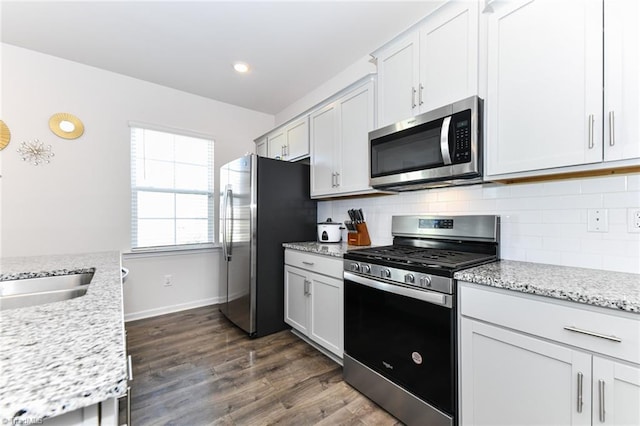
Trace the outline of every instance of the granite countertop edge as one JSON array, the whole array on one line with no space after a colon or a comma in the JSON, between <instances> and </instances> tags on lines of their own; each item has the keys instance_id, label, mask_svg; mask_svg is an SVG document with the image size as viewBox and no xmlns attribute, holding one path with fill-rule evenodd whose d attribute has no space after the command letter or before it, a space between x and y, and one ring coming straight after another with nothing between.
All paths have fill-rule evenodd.
<instances>
[{"instance_id":1,"label":"granite countertop edge","mask_svg":"<svg viewBox=\"0 0 640 426\"><path fill-rule=\"evenodd\" d=\"M508 260L502 260L495 262L459 271L454 274L455 279L481 285L547 297L634 313L640 313L640 275L636 274L610 271Z\"/></svg>"},{"instance_id":2,"label":"granite countertop edge","mask_svg":"<svg viewBox=\"0 0 640 426\"><path fill-rule=\"evenodd\" d=\"M332 243L324 243L312 241L310 242L289 242L281 244L285 248L316 254L324 255L332 257L341 258L348 250L358 248L355 246L349 246L346 242Z\"/></svg>"},{"instance_id":3,"label":"granite countertop edge","mask_svg":"<svg viewBox=\"0 0 640 426\"><path fill-rule=\"evenodd\" d=\"M94 271L94 275L84 296L64 301L4 311L0 313L0 418L3 422L39 422L45 418L56 416L124 395L127 387L127 369L124 327L120 252L110 252L12 258L0 258L0 281L61 275Z\"/></svg>"}]
</instances>

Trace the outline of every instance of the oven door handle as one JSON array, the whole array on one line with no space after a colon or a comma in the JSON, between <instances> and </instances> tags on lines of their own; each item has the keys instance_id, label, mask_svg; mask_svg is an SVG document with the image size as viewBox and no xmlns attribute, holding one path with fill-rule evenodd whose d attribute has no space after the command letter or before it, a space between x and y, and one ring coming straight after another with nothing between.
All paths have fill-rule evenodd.
<instances>
[{"instance_id":1,"label":"oven door handle","mask_svg":"<svg viewBox=\"0 0 640 426\"><path fill-rule=\"evenodd\" d=\"M418 290L405 287L367 278L345 271L344 274L344 281L350 280L349 281L383 291L424 301L433 304L450 308L452 308L452 296L436 292L425 290Z\"/></svg>"}]
</instances>

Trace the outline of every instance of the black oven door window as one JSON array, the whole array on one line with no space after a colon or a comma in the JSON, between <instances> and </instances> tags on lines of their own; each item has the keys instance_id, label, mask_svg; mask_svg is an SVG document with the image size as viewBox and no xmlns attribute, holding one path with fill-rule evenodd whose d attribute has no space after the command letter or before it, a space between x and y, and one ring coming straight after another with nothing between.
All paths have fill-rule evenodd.
<instances>
[{"instance_id":1,"label":"black oven door window","mask_svg":"<svg viewBox=\"0 0 640 426\"><path fill-rule=\"evenodd\" d=\"M345 353L444 412L453 415L453 406L455 387L455 340L454 336L455 318L453 309L375 289L345 280L345 320Z\"/></svg>"},{"instance_id":2,"label":"black oven door window","mask_svg":"<svg viewBox=\"0 0 640 426\"><path fill-rule=\"evenodd\" d=\"M378 177L427 169L444 166L444 162L440 145L441 130L443 119L434 121L382 137L371 141L371 177Z\"/></svg>"}]
</instances>

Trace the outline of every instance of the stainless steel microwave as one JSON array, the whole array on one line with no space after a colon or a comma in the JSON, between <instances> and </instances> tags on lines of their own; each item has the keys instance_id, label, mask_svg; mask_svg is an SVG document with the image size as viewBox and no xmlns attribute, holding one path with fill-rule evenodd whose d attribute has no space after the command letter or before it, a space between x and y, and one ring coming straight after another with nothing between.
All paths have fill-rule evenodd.
<instances>
[{"instance_id":1,"label":"stainless steel microwave","mask_svg":"<svg viewBox=\"0 0 640 426\"><path fill-rule=\"evenodd\" d=\"M483 101L478 96L474 96L403 121L369 132L370 184L374 188L393 191L414 190L435 187L477 183L482 181L482 130L481 126Z\"/></svg>"}]
</instances>

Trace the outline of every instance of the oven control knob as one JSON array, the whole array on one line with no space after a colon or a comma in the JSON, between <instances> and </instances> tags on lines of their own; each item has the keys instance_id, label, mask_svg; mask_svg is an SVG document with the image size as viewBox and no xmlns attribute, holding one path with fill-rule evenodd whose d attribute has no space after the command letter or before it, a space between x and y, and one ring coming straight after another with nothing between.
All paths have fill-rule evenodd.
<instances>
[{"instance_id":1,"label":"oven control knob","mask_svg":"<svg viewBox=\"0 0 640 426\"><path fill-rule=\"evenodd\" d=\"M413 274L406 274L404 277L405 283L408 283L413 284L415 282L415 278Z\"/></svg>"},{"instance_id":2,"label":"oven control knob","mask_svg":"<svg viewBox=\"0 0 640 426\"><path fill-rule=\"evenodd\" d=\"M380 272L380 276L384 278L389 278L391 275L391 271L388 269L382 269Z\"/></svg>"},{"instance_id":3,"label":"oven control knob","mask_svg":"<svg viewBox=\"0 0 640 426\"><path fill-rule=\"evenodd\" d=\"M351 271L356 272L358 272L360 270L359 265L358 263L351 263L350 266Z\"/></svg>"},{"instance_id":4,"label":"oven control knob","mask_svg":"<svg viewBox=\"0 0 640 426\"><path fill-rule=\"evenodd\" d=\"M425 287L431 287L431 278L428 276L424 276L420 277L420 286L424 288Z\"/></svg>"},{"instance_id":5,"label":"oven control knob","mask_svg":"<svg viewBox=\"0 0 640 426\"><path fill-rule=\"evenodd\" d=\"M364 264L361 267L361 271L364 273L370 273L371 269L370 265Z\"/></svg>"}]
</instances>

